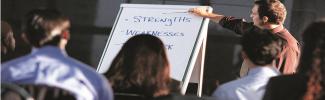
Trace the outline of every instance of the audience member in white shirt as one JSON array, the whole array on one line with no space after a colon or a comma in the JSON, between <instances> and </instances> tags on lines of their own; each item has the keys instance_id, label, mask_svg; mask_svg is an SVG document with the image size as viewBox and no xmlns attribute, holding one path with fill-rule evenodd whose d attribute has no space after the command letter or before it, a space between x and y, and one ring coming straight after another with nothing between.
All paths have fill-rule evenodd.
<instances>
[{"instance_id":1,"label":"audience member in white shirt","mask_svg":"<svg viewBox=\"0 0 325 100\"><path fill-rule=\"evenodd\" d=\"M89 66L78 61L68 56L65 51L65 47L69 39L69 31L70 23L67 17L63 16L62 14L55 10L45 9L39 9L31 11L27 14L25 23L23 33L27 42L32 45L34 49L30 54L7 62L2 64L1 71L1 82L16 84L29 85L27 84L36 85L43 85L60 88L66 90L70 92L79 100L113 100L113 93L111 88L106 79Z\"/></svg>"},{"instance_id":2,"label":"audience member in white shirt","mask_svg":"<svg viewBox=\"0 0 325 100\"><path fill-rule=\"evenodd\" d=\"M270 77L276 76L281 73L275 68L275 60L278 56L281 50L281 46L284 42L279 37L267 30L263 30L256 28L251 28L245 33L241 39L241 44L243 48L242 54L243 58L248 59L249 70L248 75L240 79L229 82L222 85L214 92L212 96L216 98L216 100L261 100L262 96L264 95L265 87Z\"/></svg>"}]
</instances>

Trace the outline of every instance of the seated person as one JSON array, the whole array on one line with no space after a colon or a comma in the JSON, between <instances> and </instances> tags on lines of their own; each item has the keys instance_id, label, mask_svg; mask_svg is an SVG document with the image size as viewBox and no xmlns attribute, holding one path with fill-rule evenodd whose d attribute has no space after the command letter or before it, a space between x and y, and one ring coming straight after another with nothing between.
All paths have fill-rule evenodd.
<instances>
[{"instance_id":1,"label":"seated person","mask_svg":"<svg viewBox=\"0 0 325 100\"><path fill-rule=\"evenodd\" d=\"M28 43L32 45L33 49L31 53L25 56L17 58L2 64L1 71L1 82L16 84L27 84L44 85L56 87L61 88L70 92L79 100L113 100L113 94L111 88L104 77L96 72L96 71L89 66L78 61L70 57L66 54L65 47L69 39L69 33L68 29L70 25L68 18L63 15L56 10L44 9L37 9L30 12L26 15L26 19L24 23L23 29L23 33Z\"/></svg>"},{"instance_id":2,"label":"seated person","mask_svg":"<svg viewBox=\"0 0 325 100\"><path fill-rule=\"evenodd\" d=\"M143 35L137 35L131 38L124 44L112 63L109 70L105 74L111 84L114 91L115 97L116 100L150 100L152 99L165 100L171 99L175 96L170 96L172 91L177 87L171 87L172 80L170 76L170 66L165 49L163 42L158 38L154 36L150 35L146 35L142 34Z\"/></svg>"},{"instance_id":3,"label":"seated person","mask_svg":"<svg viewBox=\"0 0 325 100\"><path fill-rule=\"evenodd\" d=\"M4 62L10 60L8 59L12 59L12 57L11 57L16 45L15 44L15 40L13 32L11 27L7 22L3 21L1 21L1 62Z\"/></svg>"},{"instance_id":4,"label":"seated person","mask_svg":"<svg viewBox=\"0 0 325 100\"><path fill-rule=\"evenodd\" d=\"M283 42L279 37L273 34L267 30L262 30L258 28L253 28L248 32L250 33L245 33L241 39L241 44L243 48L242 55L244 59L247 59L249 67L249 71L247 76L242 77L242 78L237 80L231 81L222 85L214 92L212 96L216 98L216 100L260 100L264 93L264 89L270 77L276 76L281 73L276 69L275 60L281 51L281 45Z\"/></svg>"},{"instance_id":5,"label":"seated person","mask_svg":"<svg viewBox=\"0 0 325 100\"><path fill-rule=\"evenodd\" d=\"M315 22L309 25L302 35L304 46L303 44L302 54L299 66L298 74L289 75L285 75L271 78L266 88L266 91L263 99L266 100L324 100L325 98L325 60L325 21L318 21L320 22Z\"/></svg>"}]
</instances>

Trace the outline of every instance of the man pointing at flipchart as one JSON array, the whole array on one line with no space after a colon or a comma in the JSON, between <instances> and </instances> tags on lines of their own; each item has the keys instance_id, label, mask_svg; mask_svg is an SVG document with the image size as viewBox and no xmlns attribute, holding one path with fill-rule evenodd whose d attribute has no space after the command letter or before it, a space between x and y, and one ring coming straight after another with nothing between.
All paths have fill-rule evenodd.
<instances>
[{"instance_id":1,"label":"man pointing at flipchart","mask_svg":"<svg viewBox=\"0 0 325 100\"><path fill-rule=\"evenodd\" d=\"M287 13L284 5L278 0L256 0L252 9L252 12L250 16L254 22L250 23L246 22L242 19L235 19L234 17L226 16L220 14L214 13L209 13L203 9L201 8L194 8L189 10L189 12L191 12L196 15L207 18L209 18L213 21L220 24L223 27L229 29L233 31L237 34L242 35L245 31L250 29L253 27L258 27L258 28L271 30L272 32L273 33L281 37L286 42L282 47L282 51L277 59L276 64L277 69L284 74L291 74L296 72L300 54L299 44L298 42L289 32L283 25ZM247 74L247 70L249 70L246 66L246 59L244 59L241 70L241 76L242 76Z\"/></svg>"}]
</instances>

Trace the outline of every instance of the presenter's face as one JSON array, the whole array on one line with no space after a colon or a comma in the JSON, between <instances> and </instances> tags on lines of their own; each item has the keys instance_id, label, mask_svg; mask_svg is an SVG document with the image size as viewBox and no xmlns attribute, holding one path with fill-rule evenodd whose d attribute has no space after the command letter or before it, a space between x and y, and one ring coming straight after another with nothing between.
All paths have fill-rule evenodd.
<instances>
[{"instance_id":1,"label":"presenter's face","mask_svg":"<svg viewBox=\"0 0 325 100\"><path fill-rule=\"evenodd\" d=\"M250 16L252 19L255 26L261 27L262 26L262 22L259 16L258 11L258 6L256 5L254 5L251 12Z\"/></svg>"}]
</instances>

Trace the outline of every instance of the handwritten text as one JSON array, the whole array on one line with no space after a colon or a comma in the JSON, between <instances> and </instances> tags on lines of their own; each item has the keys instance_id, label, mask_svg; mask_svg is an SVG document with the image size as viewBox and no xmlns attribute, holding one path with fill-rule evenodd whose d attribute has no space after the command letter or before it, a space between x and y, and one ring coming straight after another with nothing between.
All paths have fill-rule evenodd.
<instances>
[{"instance_id":1,"label":"handwritten text","mask_svg":"<svg viewBox=\"0 0 325 100\"><path fill-rule=\"evenodd\" d=\"M139 23L161 23L165 25L166 26L171 26L175 23L187 23L191 22L191 18L187 17L156 17L140 16L135 16L134 17L133 16L134 22Z\"/></svg>"},{"instance_id":2,"label":"handwritten text","mask_svg":"<svg viewBox=\"0 0 325 100\"><path fill-rule=\"evenodd\" d=\"M180 32L163 31L157 31L147 30L143 31L137 30L133 30L127 29L126 31L126 35L132 35L130 36L141 34L149 34L155 36L164 36L175 37L184 36L184 33Z\"/></svg>"}]
</instances>

